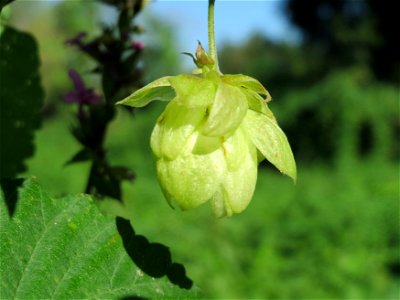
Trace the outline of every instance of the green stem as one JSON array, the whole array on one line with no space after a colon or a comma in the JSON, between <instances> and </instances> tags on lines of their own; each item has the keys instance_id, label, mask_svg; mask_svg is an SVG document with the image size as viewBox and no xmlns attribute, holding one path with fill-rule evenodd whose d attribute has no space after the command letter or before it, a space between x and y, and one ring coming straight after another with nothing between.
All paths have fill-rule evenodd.
<instances>
[{"instance_id":1,"label":"green stem","mask_svg":"<svg viewBox=\"0 0 400 300\"><path fill-rule=\"evenodd\" d=\"M220 73L219 67L215 40L214 25L214 8L215 0L209 0L208 9L208 36L209 50L211 58L215 61L214 70L215 70Z\"/></svg>"}]
</instances>

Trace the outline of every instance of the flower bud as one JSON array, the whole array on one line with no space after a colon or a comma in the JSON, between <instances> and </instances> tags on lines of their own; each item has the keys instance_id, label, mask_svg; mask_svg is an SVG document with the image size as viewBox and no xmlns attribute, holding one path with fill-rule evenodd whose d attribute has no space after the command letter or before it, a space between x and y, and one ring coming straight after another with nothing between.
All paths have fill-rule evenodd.
<instances>
[{"instance_id":1,"label":"flower bud","mask_svg":"<svg viewBox=\"0 0 400 300\"><path fill-rule=\"evenodd\" d=\"M196 57L197 64L199 67L206 66L211 66L215 64L215 61L210 57L208 55L202 46L201 42L199 40L198 42L198 46L195 53Z\"/></svg>"}]
</instances>

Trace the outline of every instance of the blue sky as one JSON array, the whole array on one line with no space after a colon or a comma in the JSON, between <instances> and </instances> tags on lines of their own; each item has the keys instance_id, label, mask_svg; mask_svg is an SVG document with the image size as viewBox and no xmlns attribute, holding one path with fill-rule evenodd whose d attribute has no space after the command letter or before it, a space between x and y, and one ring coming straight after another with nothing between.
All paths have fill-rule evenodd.
<instances>
[{"instance_id":1,"label":"blue sky","mask_svg":"<svg viewBox=\"0 0 400 300\"><path fill-rule=\"evenodd\" d=\"M272 0L254 1L216 0L215 13L215 26L217 45L221 45L225 42L238 43L244 41L249 34L256 31L260 32L269 38L275 41L294 42L299 41L300 37L299 33L290 23L284 12L285 0ZM207 46L207 0L159 0L150 2L146 8L147 12L173 24L177 31L177 36L179 39L180 51L192 51L196 47L198 39Z\"/></svg>"}]
</instances>

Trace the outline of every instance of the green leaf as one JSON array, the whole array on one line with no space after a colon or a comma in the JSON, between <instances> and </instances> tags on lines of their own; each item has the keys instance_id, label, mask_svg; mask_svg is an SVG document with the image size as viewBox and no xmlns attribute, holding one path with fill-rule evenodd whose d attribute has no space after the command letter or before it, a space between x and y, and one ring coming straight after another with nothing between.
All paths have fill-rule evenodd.
<instances>
[{"instance_id":1,"label":"green leaf","mask_svg":"<svg viewBox=\"0 0 400 300\"><path fill-rule=\"evenodd\" d=\"M250 138L259 151L263 154L265 158L278 168L281 172L289 176L295 181L296 179L296 166L292 151L285 135L274 119L272 119L265 115L249 110L248 111L244 122Z\"/></svg>"},{"instance_id":2,"label":"green leaf","mask_svg":"<svg viewBox=\"0 0 400 300\"><path fill-rule=\"evenodd\" d=\"M10 3L16 0L0 0L0 13L4 7Z\"/></svg>"},{"instance_id":3,"label":"green leaf","mask_svg":"<svg viewBox=\"0 0 400 300\"><path fill-rule=\"evenodd\" d=\"M207 106L211 104L214 100L216 91L216 84L210 80L199 77L192 75L178 75L170 78L169 80L177 95L176 100L179 104L191 107Z\"/></svg>"},{"instance_id":4,"label":"green leaf","mask_svg":"<svg viewBox=\"0 0 400 300\"><path fill-rule=\"evenodd\" d=\"M22 185L24 180L20 178L14 179L16 178L2 178L0 181L1 190L2 190L4 198L4 203L7 207L9 215L13 216L17 204L18 196L18 190ZM6 213L5 209L2 213Z\"/></svg>"},{"instance_id":5,"label":"green leaf","mask_svg":"<svg viewBox=\"0 0 400 300\"><path fill-rule=\"evenodd\" d=\"M140 89L136 91L129 96L122 100L116 103L117 104L125 105L135 107L142 107L155 100L165 101L169 101L175 97L175 91L171 88L169 80L170 77L166 76L168 77L163 77L154 81Z\"/></svg>"},{"instance_id":6,"label":"green leaf","mask_svg":"<svg viewBox=\"0 0 400 300\"><path fill-rule=\"evenodd\" d=\"M246 97L239 88L221 82L219 83L216 95L215 100L212 106L207 120L202 130L202 134L209 136L229 136L235 131L242 121L248 108Z\"/></svg>"},{"instance_id":7,"label":"green leaf","mask_svg":"<svg viewBox=\"0 0 400 300\"><path fill-rule=\"evenodd\" d=\"M44 93L40 81L38 49L36 42L32 35L11 28L7 26L0 36L0 127L1 144L0 159L0 177L14 177L18 174L26 170L25 160L33 155L35 149L33 140L35 131L41 126L41 108L43 103Z\"/></svg>"},{"instance_id":8,"label":"green leaf","mask_svg":"<svg viewBox=\"0 0 400 300\"><path fill-rule=\"evenodd\" d=\"M1 234L0 265L1 278L0 287L2 299L117 299L125 296L148 297L152 298L165 297L177 298L182 297L189 298L197 296L197 291L182 289L168 281L166 277L159 279L152 278L135 266L131 259L126 253L123 245L113 219L102 215L90 197L83 195L55 199L48 196L34 180L27 180L20 191L18 204L13 218L8 218L7 214L0 213ZM140 254L139 241L143 241L143 237L135 235L137 243L134 245ZM4 212L4 198L0 196L0 207Z\"/></svg>"},{"instance_id":9,"label":"green leaf","mask_svg":"<svg viewBox=\"0 0 400 300\"><path fill-rule=\"evenodd\" d=\"M272 99L269 93L259 81L249 76L248 76L240 74L231 75L233 74L222 75L222 80L227 83L238 87L243 87L255 92L265 97L264 101L268 102L272 100Z\"/></svg>"},{"instance_id":10,"label":"green leaf","mask_svg":"<svg viewBox=\"0 0 400 300\"><path fill-rule=\"evenodd\" d=\"M65 165L69 165L75 163L87 161L91 159L92 157L92 153L86 148L84 148L75 153L72 158L65 163Z\"/></svg>"},{"instance_id":11,"label":"green leaf","mask_svg":"<svg viewBox=\"0 0 400 300\"><path fill-rule=\"evenodd\" d=\"M197 62L195 56L191 53L187 52L183 52L180 54L186 55L192 58L194 64L197 66Z\"/></svg>"}]
</instances>

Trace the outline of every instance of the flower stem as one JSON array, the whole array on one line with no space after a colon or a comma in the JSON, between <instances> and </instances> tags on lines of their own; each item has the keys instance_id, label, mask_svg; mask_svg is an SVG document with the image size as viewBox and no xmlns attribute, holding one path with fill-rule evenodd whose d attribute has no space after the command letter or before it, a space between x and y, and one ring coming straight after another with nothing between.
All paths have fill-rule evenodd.
<instances>
[{"instance_id":1,"label":"flower stem","mask_svg":"<svg viewBox=\"0 0 400 300\"><path fill-rule=\"evenodd\" d=\"M215 40L214 25L214 8L215 0L209 0L208 5L208 36L209 50L211 58L215 61L214 70L220 73L219 67Z\"/></svg>"}]
</instances>

